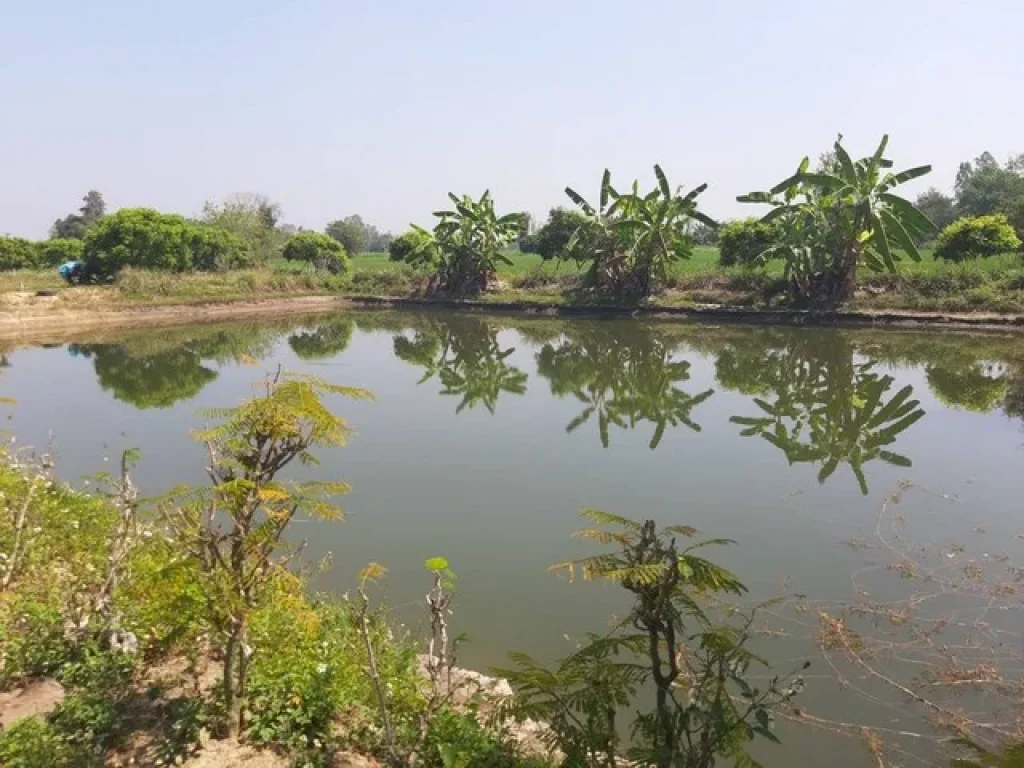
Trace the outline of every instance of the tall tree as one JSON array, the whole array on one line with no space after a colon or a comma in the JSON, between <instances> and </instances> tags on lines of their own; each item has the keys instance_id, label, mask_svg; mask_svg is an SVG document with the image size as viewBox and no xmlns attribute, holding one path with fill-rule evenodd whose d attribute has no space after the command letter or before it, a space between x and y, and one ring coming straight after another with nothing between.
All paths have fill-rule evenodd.
<instances>
[{"instance_id":1,"label":"tall tree","mask_svg":"<svg viewBox=\"0 0 1024 768\"><path fill-rule=\"evenodd\" d=\"M957 218L957 212L954 199L950 196L943 193L934 187L930 187L927 191L918 196L914 205L931 220L938 230L942 230Z\"/></svg>"},{"instance_id":2,"label":"tall tree","mask_svg":"<svg viewBox=\"0 0 1024 768\"><path fill-rule=\"evenodd\" d=\"M50 231L51 237L65 239L82 239L88 229L105 215L106 205L101 193L96 190L91 190L82 198L83 203L77 214L71 214L55 221Z\"/></svg>"},{"instance_id":3,"label":"tall tree","mask_svg":"<svg viewBox=\"0 0 1024 768\"><path fill-rule=\"evenodd\" d=\"M347 217L329 222L325 228L325 234L341 243L349 254L354 255L366 251L371 239L371 231L359 215L351 215Z\"/></svg>"},{"instance_id":4,"label":"tall tree","mask_svg":"<svg viewBox=\"0 0 1024 768\"><path fill-rule=\"evenodd\" d=\"M1016 201L1024 197L1024 162L1021 157L1013 158L1001 167L990 152L985 152L972 162L961 163L956 179L955 187L957 212L962 216L982 216L997 213L1010 213Z\"/></svg>"},{"instance_id":5,"label":"tall tree","mask_svg":"<svg viewBox=\"0 0 1024 768\"><path fill-rule=\"evenodd\" d=\"M287 236L276 227L281 217L281 206L264 195L253 193L236 193L217 204L208 201L204 206L201 218L204 223L231 232L247 244L255 260L261 264L279 256Z\"/></svg>"}]
</instances>

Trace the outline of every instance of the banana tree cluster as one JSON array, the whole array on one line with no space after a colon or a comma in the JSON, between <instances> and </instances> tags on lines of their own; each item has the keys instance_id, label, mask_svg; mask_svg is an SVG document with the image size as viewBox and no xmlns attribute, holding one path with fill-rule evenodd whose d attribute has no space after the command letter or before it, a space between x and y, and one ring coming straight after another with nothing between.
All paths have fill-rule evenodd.
<instances>
[{"instance_id":1,"label":"banana tree cluster","mask_svg":"<svg viewBox=\"0 0 1024 768\"><path fill-rule=\"evenodd\" d=\"M580 263L591 262L585 285L599 293L629 299L648 297L656 283L665 281L669 265L676 261L690 258L693 246L691 233L697 222L716 229L718 223L698 210L697 197L708 187L705 183L684 194L681 187L672 188L660 166L654 165L657 187L648 193L640 194L638 181L634 181L630 193L620 193L612 186L610 172L606 169L603 175L598 206L593 206L571 188L566 188L566 194L587 217L570 239L565 250L565 256Z\"/></svg>"},{"instance_id":2,"label":"banana tree cluster","mask_svg":"<svg viewBox=\"0 0 1024 768\"><path fill-rule=\"evenodd\" d=\"M436 274L431 286L431 291L441 291L452 297L471 296L485 291L496 275L498 265L512 263L502 251L518 238L523 218L521 212L498 216L489 191L485 191L478 201L468 196L459 197L448 193L455 209L438 211L432 214L440 220L431 232L413 224L412 228L420 237L420 241L406 259L412 265L427 264L436 265Z\"/></svg>"},{"instance_id":3,"label":"banana tree cluster","mask_svg":"<svg viewBox=\"0 0 1024 768\"><path fill-rule=\"evenodd\" d=\"M766 192L755 192L736 198L741 202L767 204L773 208L761 221L778 224L783 234L782 240L764 252L759 259L783 257L793 304L820 309L832 309L853 298L858 270L862 265L874 271L896 271L903 252L915 262L921 259L916 243L936 229L931 221L910 202L892 193L893 188L931 172L931 166L921 166L897 173L891 172L893 163L884 157L889 137L884 135L875 152L870 156L854 161L842 146L840 136L834 145L835 160L822 171L810 171L808 158L803 159L796 173Z\"/></svg>"}]
</instances>

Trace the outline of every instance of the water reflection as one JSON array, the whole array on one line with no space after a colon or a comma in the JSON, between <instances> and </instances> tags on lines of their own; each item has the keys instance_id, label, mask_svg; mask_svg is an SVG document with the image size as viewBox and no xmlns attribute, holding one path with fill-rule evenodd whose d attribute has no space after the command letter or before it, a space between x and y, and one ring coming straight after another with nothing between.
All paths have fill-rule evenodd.
<instances>
[{"instance_id":1,"label":"water reflection","mask_svg":"<svg viewBox=\"0 0 1024 768\"><path fill-rule=\"evenodd\" d=\"M590 324L569 330L558 342L545 344L537 355L537 374L549 381L552 394L560 397L573 396L583 404L583 409L565 428L570 434L594 418L602 445L609 447L609 426L632 430L643 423L655 425L648 448L657 449L668 427L684 426L698 433L702 428L691 417L692 410L713 395L713 388L692 394L678 386L690 379L691 364L674 354L672 342L652 328L639 325L626 334L621 327Z\"/></svg>"},{"instance_id":2,"label":"water reflection","mask_svg":"<svg viewBox=\"0 0 1024 768\"><path fill-rule=\"evenodd\" d=\"M326 359L339 355L347 349L352 337L355 326L354 318L350 315L337 315L312 326L312 330L306 329L292 333L288 339L289 346L300 359L307 361Z\"/></svg>"},{"instance_id":3,"label":"water reflection","mask_svg":"<svg viewBox=\"0 0 1024 768\"><path fill-rule=\"evenodd\" d=\"M185 329L155 330L130 334L117 343L77 344L67 345L70 356L91 359L100 385L117 399L141 409L170 407L177 402L192 399L207 385L217 378L217 372L203 361L221 363L253 360L268 355L279 330L275 327L250 324L246 325L212 326Z\"/></svg>"},{"instance_id":4,"label":"water reflection","mask_svg":"<svg viewBox=\"0 0 1024 768\"><path fill-rule=\"evenodd\" d=\"M780 450L790 464L811 463L819 468L818 479L823 484L842 465L848 465L864 494L869 493L863 466L875 459L905 468L912 465L911 459L890 449L900 435L925 415L909 384L896 390L893 376L876 372L877 361L859 359L850 338L840 333L808 332L788 336L788 343L769 344L763 334L756 334L720 354L717 365L719 380L724 386L752 395L753 415L734 415L729 421L743 427L740 436L761 438Z\"/></svg>"},{"instance_id":5,"label":"water reflection","mask_svg":"<svg viewBox=\"0 0 1024 768\"><path fill-rule=\"evenodd\" d=\"M119 344L73 345L68 348L71 355L91 358L101 388L112 393L115 398L141 409L168 407L179 401L193 398L209 383L217 377L217 373L203 365L201 356L188 347L177 347L150 352Z\"/></svg>"},{"instance_id":6,"label":"water reflection","mask_svg":"<svg viewBox=\"0 0 1024 768\"><path fill-rule=\"evenodd\" d=\"M460 397L455 413L481 405L494 414L501 393L520 395L526 392L527 374L509 363L508 359L515 351L515 347L501 345L498 339L499 327L485 319L462 317L443 318L428 317L414 329L411 336L400 333L393 338L394 353L400 359L425 369L419 383L424 383L436 377L441 384L440 395Z\"/></svg>"},{"instance_id":7,"label":"water reflection","mask_svg":"<svg viewBox=\"0 0 1024 768\"><path fill-rule=\"evenodd\" d=\"M746 407L730 409L730 420L743 438L757 438L777 448L789 464L813 464L822 483L847 467L867 493L866 465L874 461L905 467L913 462L898 446L905 432L926 415L910 385L897 385L895 369L919 369L931 393L946 406L981 413L1000 409L1011 417L1024 418L1024 343L1014 338L895 332L691 326L686 325L487 317L440 313L370 313L141 332L119 337L116 343L70 344L70 354L91 359L101 387L136 408L163 408L194 397L218 375L218 364L270 357L274 345L284 340L301 361L319 361L347 353L355 331L388 333L395 357L422 370L421 382L438 382L440 395L458 398L456 413L479 407L493 414L499 403L527 392L529 354L552 396L579 401L579 411L563 428L574 436L594 435L607 448L614 430L644 429L651 451L658 448L669 431L680 428L701 432L700 406L716 392L706 384L693 384L693 362L701 358L713 363L717 388L747 397Z\"/></svg>"}]
</instances>

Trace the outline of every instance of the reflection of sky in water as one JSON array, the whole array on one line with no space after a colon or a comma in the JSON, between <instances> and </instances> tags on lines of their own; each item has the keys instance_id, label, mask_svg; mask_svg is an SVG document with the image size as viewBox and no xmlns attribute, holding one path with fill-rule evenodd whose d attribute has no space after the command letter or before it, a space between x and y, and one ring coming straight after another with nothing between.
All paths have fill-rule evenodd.
<instances>
[{"instance_id":1,"label":"reflection of sky in water","mask_svg":"<svg viewBox=\"0 0 1024 768\"><path fill-rule=\"evenodd\" d=\"M0 380L0 392L17 399L6 424L22 444L53 448L61 475L72 479L103 469L123 447L138 446L143 456L136 477L145 492L157 493L181 482L203 482L204 453L186 434L202 423L201 408L237 404L263 370L281 366L375 392L375 403L333 401L359 434L347 448L323 452L321 468L303 473L351 482L344 523L302 522L296 535L308 539L311 559L333 552L334 566L316 586L342 592L367 560L381 561L391 569L387 591L401 618L418 623L425 556L446 555L461 578L456 625L472 636L462 661L480 667L503 662L504 651L515 648L548 657L570 650L564 638L602 627L624 604L615 589L592 585L567 585L545 568L585 550L569 536L584 505L696 527L709 536L734 538L739 545L715 554L762 597L786 587L824 600L851 597L851 574L871 555L842 545L849 538L871 539L880 503L905 478L937 492L960 496L954 503L921 493L905 502L906 514L921 516L936 541L964 541L979 551L1020 553L1019 475L1024 431L1000 409L1012 393L1024 354L1021 341L911 333L658 326L598 321L520 322L433 313L425 315L342 316L323 321L228 325L190 330L157 329L110 343L15 350ZM820 382L821 406L804 391L782 391L826 423L855 414L863 395L849 379L856 365L881 354L873 373L893 379L881 403L909 384L926 415L897 436L889 449L913 460L909 469L876 459L864 464L868 495L862 495L853 472L844 463L822 484L817 479L821 461L789 465L783 451L758 436L743 438L730 417L760 415L754 396L773 403L780 391L729 391L716 378L716 361L737 348L745 361L740 383L787 379L796 367L823 363L842 380ZM658 413L642 393L695 395L715 391L686 414L699 429L668 423L655 450L650 448ZM574 394L573 382L607 388L601 396L618 404L621 426L610 425L605 449L596 417L565 431L588 405ZM545 343L562 352L564 379L537 373ZM792 657L807 651L796 642L772 641L773 656ZM418 344L412 353L394 341L397 334ZM832 696L811 686L809 702ZM953 381L966 381L962 407ZM991 377L1005 378L994 399Z\"/></svg>"}]
</instances>

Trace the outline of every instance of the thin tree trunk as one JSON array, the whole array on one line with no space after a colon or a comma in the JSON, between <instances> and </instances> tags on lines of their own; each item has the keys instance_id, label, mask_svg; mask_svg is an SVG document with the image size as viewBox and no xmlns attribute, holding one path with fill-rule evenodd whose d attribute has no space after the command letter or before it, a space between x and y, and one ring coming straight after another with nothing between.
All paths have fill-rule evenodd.
<instances>
[{"instance_id":1,"label":"thin tree trunk","mask_svg":"<svg viewBox=\"0 0 1024 768\"><path fill-rule=\"evenodd\" d=\"M239 639L237 630L233 630L228 640L223 666L223 687L225 706L228 719L229 734L234 738L238 738L239 732L238 702L235 695L235 686L234 682L235 672L235 656L239 649Z\"/></svg>"}]
</instances>

